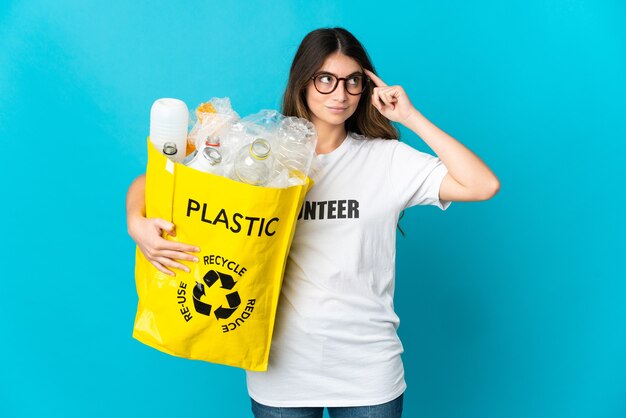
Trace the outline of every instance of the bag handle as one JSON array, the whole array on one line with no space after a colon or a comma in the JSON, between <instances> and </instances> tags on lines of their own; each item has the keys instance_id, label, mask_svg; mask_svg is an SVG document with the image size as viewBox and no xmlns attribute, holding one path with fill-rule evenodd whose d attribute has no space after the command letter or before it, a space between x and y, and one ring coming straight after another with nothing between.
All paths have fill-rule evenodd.
<instances>
[{"instance_id":1,"label":"bag handle","mask_svg":"<svg viewBox=\"0 0 626 418\"><path fill-rule=\"evenodd\" d=\"M147 144L148 150L148 160L146 172L146 187L145 191L146 211L146 216L152 218L162 218L172 223L173 217L173 201L176 171L176 164L159 152L148 138Z\"/></svg>"}]
</instances>

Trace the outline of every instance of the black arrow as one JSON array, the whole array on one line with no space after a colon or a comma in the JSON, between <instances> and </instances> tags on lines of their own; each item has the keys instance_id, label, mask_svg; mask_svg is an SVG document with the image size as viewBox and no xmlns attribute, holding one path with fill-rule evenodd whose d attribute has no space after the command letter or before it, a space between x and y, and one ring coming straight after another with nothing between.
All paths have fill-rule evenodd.
<instances>
[{"instance_id":1,"label":"black arrow","mask_svg":"<svg viewBox=\"0 0 626 418\"><path fill-rule=\"evenodd\" d=\"M225 296L229 304L230 308L236 308L241 304L241 300L239 295L238 292L234 292Z\"/></svg>"},{"instance_id":2,"label":"black arrow","mask_svg":"<svg viewBox=\"0 0 626 418\"><path fill-rule=\"evenodd\" d=\"M210 287L220 278L220 274L214 270L209 270L205 275L203 279L209 288Z\"/></svg>"},{"instance_id":3,"label":"black arrow","mask_svg":"<svg viewBox=\"0 0 626 418\"><path fill-rule=\"evenodd\" d=\"M205 293L204 287L201 283L197 283L193 290L193 295L194 307L197 312L204 315L209 316L211 312L212 306L209 304L205 303L200 300Z\"/></svg>"},{"instance_id":4,"label":"black arrow","mask_svg":"<svg viewBox=\"0 0 626 418\"><path fill-rule=\"evenodd\" d=\"M210 304L207 304L198 300L194 298L194 307L196 311L200 314L207 315L205 316L210 316L211 311L212 307Z\"/></svg>"},{"instance_id":5,"label":"black arrow","mask_svg":"<svg viewBox=\"0 0 626 418\"><path fill-rule=\"evenodd\" d=\"M203 296L205 295L205 293L204 286L200 283L196 282L196 285L193 290L193 294L194 298L199 299Z\"/></svg>"},{"instance_id":6,"label":"black arrow","mask_svg":"<svg viewBox=\"0 0 626 418\"><path fill-rule=\"evenodd\" d=\"M221 287L228 290L234 289L233 288L236 282L234 280L232 276L227 274L221 273L220 276L222 285Z\"/></svg>"},{"instance_id":7,"label":"black arrow","mask_svg":"<svg viewBox=\"0 0 626 418\"><path fill-rule=\"evenodd\" d=\"M235 311L238 308L225 308L221 306L216 309L215 309L214 313L217 319L226 319L230 317Z\"/></svg>"}]
</instances>

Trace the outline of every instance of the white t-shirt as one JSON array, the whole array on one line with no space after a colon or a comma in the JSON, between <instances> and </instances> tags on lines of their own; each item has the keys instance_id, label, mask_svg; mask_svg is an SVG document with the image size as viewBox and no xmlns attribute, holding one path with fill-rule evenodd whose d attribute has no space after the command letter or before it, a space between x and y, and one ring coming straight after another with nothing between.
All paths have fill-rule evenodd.
<instances>
[{"instance_id":1,"label":"white t-shirt","mask_svg":"<svg viewBox=\"0 0 626 418\"><path fill-rule=\"evenodd\" d=\"M280 297L267 372L246 372L249 395L259 403L280 407L323 406L359 406L379 404L392 400L404 392L406 386L401 356L403 348L396 331L400 321L394 311L395 243L398 216L403 209L416 205L435 205L445 211L451 202L439 200L439 188L447 169L440 159L395 140L369 139L350 133L340 146L330 153L316 156L319 170L300 214L288 260Z\"/></svg>"}]
</instances>

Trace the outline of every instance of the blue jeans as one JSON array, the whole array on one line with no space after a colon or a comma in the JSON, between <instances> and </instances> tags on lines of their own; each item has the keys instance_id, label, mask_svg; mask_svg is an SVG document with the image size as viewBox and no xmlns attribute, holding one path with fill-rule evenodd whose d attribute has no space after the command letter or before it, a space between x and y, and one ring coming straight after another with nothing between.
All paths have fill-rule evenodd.
<instances>
[{"instance_id":1,"label":"blue jeans","mask_svg":"<svg viewBox=\"0 0 626 418\"><path fill-rule=\"evenodd\" d=\"M330 418L400 418L402 414L403 404L403 394L397 398L383 404L369 406L349 407L327 407ZM251 398L252 406L252 411L255 418L323 418L324 407L273 407L264 405L257 402Z\"/></svg>"}]
</instances>

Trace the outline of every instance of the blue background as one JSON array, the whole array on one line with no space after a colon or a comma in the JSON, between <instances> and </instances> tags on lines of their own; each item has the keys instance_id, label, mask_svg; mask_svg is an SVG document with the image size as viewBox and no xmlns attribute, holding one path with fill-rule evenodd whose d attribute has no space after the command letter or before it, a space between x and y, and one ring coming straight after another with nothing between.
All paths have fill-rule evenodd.
<instances>
[{"instance_id":1,"label":"blue background","mask_svg":"<svg viewBox=\"0 0 626 418\"><path fill-rule=\"evenodd\" d=\"M339 25L349 29L364 43L384 81L404 86L417 109L480 156L501 179L501 192L489 202L455 203L445 213L431 206L410 209L401 223L408 237L398 239L396 308L400 315L407 383L405 416L445 418L626 417L626 295L624 199L626 60L626 5L620 1L405 1L401 2L333 1L220 2L118 1L4 1L0 7L0 139L3 151L2 248L2 286L0 304L0 417L195 417L250 416L243 370L167 356L130 338L137 303L133 277L134 247L126 232L124 198L129 183L145 169L150 105L158 97L178 97L192 107L213 96L228 96L241 116L279 106L293 56L302 37L314 28ZM432 152L417 136L403 129L403 139L420 150Z\"/></svg>"}]
</instances>

